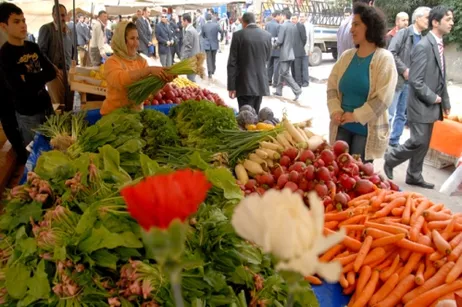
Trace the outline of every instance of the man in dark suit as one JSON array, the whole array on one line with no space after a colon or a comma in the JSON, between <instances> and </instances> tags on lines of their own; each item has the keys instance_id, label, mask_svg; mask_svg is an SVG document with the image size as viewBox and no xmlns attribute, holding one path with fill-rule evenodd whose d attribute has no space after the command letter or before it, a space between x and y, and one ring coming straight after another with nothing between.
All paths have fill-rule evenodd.
<instances>
[{"instance_id":1,"label":"man in dark suit","mask_svg":"<svg viewBox=\"0 0 462 307\"><path fill-rule=\"evenodd\" d=\"M139 52L143 53L144 55L149 56L149 47L153 45L152 40L152 28L151 28L149 16L150 16L150 11L151 10L146 7L144 7L142 12L142 16L136 20L136 24L138 32L139 38Z\"/></svg>"},{"instance_id":2,"label":"man in dark suit","mask_svg":"<svg viewBox=\"0 0 462 307\"><path fill-rule=\"evenodd\" d=\"M242 18L243 30L234 33L231 44L227 68L228 76L228 87L229 95L231 99L237 98L240 109L243 105L251 105L258 113L262 100L262 96L266 96L270 95L268 83L268 75L266 69L266 64L271 56L271 35L257 26L255 22L255 17L253 13L245 13Z\"/></svg>"},{"instance_id":3,"label":"man in dark suit","mask_svg":"<svg viewBox=\"0 0 462 307\"><path fill-rule=\"evenodd\" d=\"M279 68L279 78L275 93L272 93L276 96L282 96L283 82L290 87L295 95L294 101L298 100L298 99L302 92L301 88L298 85L293 78L290 73L292 62L295 60L294 45L298 35L299 37L297 26L290 21L291 17L291 12L288 10L284 10L282 13L282 17L283 23L279 31L277 45L280 49Z\"/></svg>"},{"instance_id":4,"label":"man in dark suit","mask_svg":"<svg viewBox=\"0 0 462 307\"><path fill-rule=\"evenodd\" d=\"M279 60L280 50L277 48L273 48L272 50L270 59L267 65L267 70L269 83L270 87L272 85L276 86L278 82L279 75L278 71L279 67ZM281 13L280 11L275 11L272 15L272 20L265 25L265 30L271 34L272 40L272 45L276 44L279 32L280 27Z\"/></svg>"},{"instance_id":5,"label":"man in dark suit","mask_svg":"<svg viewBox=\"0 0 462 307\"><path fill-rule=\"evenodd\" d=\"M172 62L175 63L175 54L177 55L180 60L181 58L181 47L179 44L180 35L182 32L182 28L180 28L181 24L180 27L177 22L178 17L176 14L172 14L170 22L170 29L171 29L174 41L174 45L171 47L172 57Z\"/></svg>"},{"instance_id":6,"label":"man in dark suit","mask_svg":"<svg viewBox=\"0 0 462 307\"><path fill-rule=\"evenodd\" d=\"M161 64L164 68L172 65L172 54L171 49L174 43L173 38L173 34L170 28L166 13L162 13L161 17L161 21L156 27L156 38L158 42L159 48L159 52Z\"/></svg>"},{"instance_id":7,"label":"man in dark suit","mask_svg":"<svg viewBox=\"0 0 462 307\"><path fill-rule=\"evenodd\" d=\"M410 87L408 105L408 119L411 136L404 144L391 150L385 157L384 170L388 178L393 179L393 168L410 159L406 179L407 184L414 185L429 189L433 189L435 185L424 181L422 173L424 158L429 148L434 122L443 119L444 114L448 115L451 107L447 90L446 79L446 64L444 56L443 36L449 34L454 24L452 11L444 6L437 6L430 11L429 18L429 25L430 31L416 46L412 51L409 78Z\"/></svg>"},{"instance_id":8,"label":"man in dark suit","mask_svg":"<svg viewBox=\"0 0 462 307\"><path fill-rule=\"evenodd\" d=\"M182 47L181 58L184 59L190 58L194 56L200 52L200 42L199 35L197 31L193 26L191 16L188 14L184 14L182 20L182 28L184 29L183 34L183 43ZM188 79L195 82L195 74L190 74L192 75L187 75Z\"/></svg>"},{"instance_id":9,"label":"man in dark suit","mask_svg":"<svg viewBox=\"0 0 462 307\"><path fill-rule=\"evenodd\" d=\"M292 22L296 25L298 34L295 39L294 46L294 53L295 59L292 64L292 74L297 84L302 88L303 82L303 59L306 55L305 49L305 45L307 41L307 35L305 27L302 23L299 22L299 16L292 16Z\"/></svg>"},{"instance_id":10,"label":"man in dark suit","mask_svg":"<svg viewBox=\"0 0 462 307\"><path fill-rule=\"evenodd\" d=\"M207 62L208 76L211 80L216 69L216 55L219 48L219 42L218 35L220 34L223 41L223 32L218 23L212 21L212 15L208 14L206 17L206 24L202 27L203 49L205 50L207 58Z\"/></svg>"}]
</instances>

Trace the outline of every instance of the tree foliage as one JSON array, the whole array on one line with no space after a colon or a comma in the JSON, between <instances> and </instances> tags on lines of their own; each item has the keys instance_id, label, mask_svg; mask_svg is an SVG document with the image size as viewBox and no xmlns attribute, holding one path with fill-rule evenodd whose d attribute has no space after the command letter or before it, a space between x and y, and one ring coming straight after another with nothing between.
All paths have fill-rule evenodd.
<instances>
[{"instance_id":1,"label":"tree foliage","mask_svg":"<svg viewBox=\"0 0 462 307\"><path fill-rule=\"evenodd\" d=\"M402 11L407 12L412 19L412 12L420 6L424 6L433 7L442 4L446 5L454 10L455 24L453 29L451 33L447 38L447 42L454 43L460 48L462 48L462 0L405 0L407 1L399 0L375 0L375 6L381 8L386 15L388 23L392 27L394 24L396 15Z\"/></svg>"}]
</instances>

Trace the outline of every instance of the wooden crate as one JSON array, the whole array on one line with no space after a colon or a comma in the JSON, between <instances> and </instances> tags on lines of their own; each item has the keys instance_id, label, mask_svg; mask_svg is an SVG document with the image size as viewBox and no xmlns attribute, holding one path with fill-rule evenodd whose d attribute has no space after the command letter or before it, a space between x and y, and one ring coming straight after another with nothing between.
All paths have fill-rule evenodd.
<instances>
[{"instance_id":1,"label":"wooden crate","mask_svg":"<svg viewBox=\"0 0 462 307\"><path fill-rule=\"evenodd\" d=\"M449 166L454 165L458 158L445 154L433 149L429 149L425 158L424 163L426 165L432 166L433 167L439 169L445 168Z\"/></svg>"}]
</instances>

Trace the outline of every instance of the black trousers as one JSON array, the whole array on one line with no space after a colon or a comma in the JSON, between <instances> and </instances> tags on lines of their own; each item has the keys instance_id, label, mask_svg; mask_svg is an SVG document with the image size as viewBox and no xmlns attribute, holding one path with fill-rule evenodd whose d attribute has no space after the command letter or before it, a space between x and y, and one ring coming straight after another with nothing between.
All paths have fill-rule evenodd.
<instances>
[{"instance_id":1,"label":"black trousers","mask_svg":"<svg viewBox=\"0 0 462 307\"><path fill-rule=\"evenodd\" d=\"M385 155L385 162L391 167L395 167L404 162L410 159L407 171L407 180L418 182L424 181L422 174L424 159L428 151L433 129L433 123L419 123L409 122L410 133L410 137L404 144L392 149L389 153Z\"/></svg>"},{"instance_id":2,"label":"black trousers","mask_svg":"<svg viewBox=\"0 0 462 307\"><path fill-rule=\"evenodd\" d=\"M175 58L175 54L177 55L179 59L181 59L181 55L182 41L180 40L171 48L172 56L172 60L173 62Z\"/></svg>"},{"instance_id":3,"label":"black trousers","mask_svg":"<svg viewBox=\"0 0 462 307\"><path fill-rule=\"evenodd\" d=\"M242 106L247 105L249 105L253 107L257 113L258 114L259 112L262 100L262 96L240 96L238 97L237 97L239 108L239 110Z\"/></svg>"},{"instance_id":4,"label":"black trousers","mask_svg":"<svg viewBox=\"0 0 462 307\"><path fill-rule=\"evenodd\" d=\"M208 76L210 77L215 74L216 68L216 58L217 50L206 50L206 56L207 64Z\"/></svg>"},{"instance_id":5,"label":"black trousers","mask_svg":"<svg viewBox=\"0 0 462 307\"><path fill-rule=\"evenodd\" d=\"M8 140L11 144L17 156L19 164L25 164L27 160L28 155L18 124L16 117L14 113L13 113L6 116L2 116L1 121L2 126L5 134Z\"/></svg>"},{"instance_id":6,"label":"black trousers","mask_svg":"<svg viewBox=\"0 0 462 307\"><path fill-rule=\"evenodd\" d=\"M268 63L267 68L268 77L269 83L274 85L275 86L277 85L279 77L279 57L271 57Z\"/></svg>"}]
</instances>

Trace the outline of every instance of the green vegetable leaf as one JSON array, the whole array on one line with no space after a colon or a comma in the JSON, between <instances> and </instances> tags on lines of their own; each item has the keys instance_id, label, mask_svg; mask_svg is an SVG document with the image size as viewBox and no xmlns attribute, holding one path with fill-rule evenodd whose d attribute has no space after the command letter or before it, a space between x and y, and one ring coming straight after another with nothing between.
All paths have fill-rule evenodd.
<instances>
[{"instance_id":1,"label":"green vegetable leaf","mask_svg":"<svg viewBox=\"0 0 462 307\"><path fill-rule=\"evenodd\" d=\"M127 153L136 153L141 151L145 144L144 140L133 138L129 140L122 145L116 148L117 150L120 154Z\"/></svg>"},{"instance_id":2,"label":"green vegetable leaf","mask_svg":"<svg viewBox=\"0 0 462 307\"><path fill-rule=\"evenodd\" d=\"M119 234L108 231L105 227L101 225L98 229L92 229L91 235L79 243L78 247L82 252L91 253L99 249L105 248L112 249L118 247L139 248L143 247L143 245L136 235L131 232L124 232Z\"/></svg>"},{"instance_id":3,"label":"green vegetable leaf","mask_svg":"<svg viewBox=\"0 0 462 307\"><path fill-rule=\"evenodd\" d=\"M72 177L73 173L75 174L75 170L71 166L71 161L68 155L60 151L55 150L51 151L42 153L37 162L36 168L33 170L43 179L48 180L56 178L59 173L61 179L66 179Z\"/></svg>"},{"instance_id":4,"label":"green vegetable leaf","mask_svg":"<svg viewBox=\"0 0 462 307\"><path fill-rule=\"evenodd\" d=\"M55 246L53 255L53 259L56 260L61 260L61 261L65 260L67 255L66 246Z\"/></svg>"},{"instance_id":5,"label":"green vegetable leaf","mask_svg":"<svg viewBox=\"0 0 462 307\"><path fill-rule=\"evenodd\" d=\"M171 170L159 166L159 164L155 161L151 159L146 155L144 154L140 154L140 161L142 172L144 176L150 176L160 174L166 174L171 172Z\"/></svg>"},{"instance_id":6,"label":"green vegetable leaf","mask_svg":"<svg viewBox=\"0 0 462 307\"><path fill-rule=\"evenodd\" d=\"M132 181L130 175L120 167L120 155L118 151L109 145L104 145L103 147L99 148L99 150L103 159L104 170L106 175L107 175L116 183L123 184L127 182Z\"/></svg>"},{"instance_id":7,"label":"green vegetable leaf","mask_svg":"<svg viewBox=\"0 0 462 307\"><path fill-rule=\"evenodd\" d=\"M103 267L109 268L113 270L117 270L117 265L118 257L107 250L106 249L102 249L94 252L89 256L94 260L96 265Z\"/></svg>"},{"instance_id":8,"label":"green vegetable leaf","mask_svg":"<svg viewBox=\"0 0 462 307\"><path fill-rule=\"evenodd\" d=\"M78 223L76 229L76 233L78 234L82 234L86 232L89 229L93 227L96 221L97 217L97 210L98 204L94 204L85 210Z\"/></svg>"},{"instance_id":9,"label":"green vegetable leaf","mask_svg":"<svg viewBox=\"0 0 462 307\"><path fill-rule=\"evenodd\" d=\"M195 151L195 152L191 154L190 158L190 162L191 166L195 167L201 170L206 170L211 168L211 166L203 160L199 152Z\"/></svg>"},{"instance_id":10,"label":"green vegetable leaf","mask_svg":"<svg viewBox=\"0 0 462 307\"><path fill-rule=\"evenodd\" d=\"M180 220L176 219L169 225L168 231L170 239L170 256L176 260L180 260L185 248L186 228L184 224Z\"/></svg>"},{"instance_id":11,"label":"green vegetable leaf","mask_svg":"<svg viewBox=\"0 0 462 307\"><path fill-rule=\"evenodd\" d=\"M235 179L230 171L226 168L210 168L205 171L208 180L215 186L223 190L224 197L229 200L236 199L240 199L243 197L241 191L239 187L236 183L236 179Z\"/></svg>"},{"instance_id":12,"label":"green vegetable leaf","mask_svg":"<svg viewBox=\"0 0 462 307\"><path fill-rule=\"evenodd\" d=\"M35 239L31 238L27 238L23 240L20 240L19 242L19 246L22 252L24 257L27 257L34 254L37 250L37 247Z\"/></svg>"},{"instance_id":13,"label":"green vegetable leaf","mask_svg":"<svg viewBox=\"0 0 462 307\"><path fill-rule=\"evenodd\" d=\"M9 295L15 299L21 299L25 296L27 291L27 287L30 277L30 270L23 264L19 263L19 264L7 268L6 273L6 280L5 284Z\"/></svg>"},{"instance_id":14,"label":"green vegetable leaf","mask_svg":"<svg viewBox=\"0 0 462 307\"><path fill-rule=\"evenodd\" d=\"M29 295L38 299L44 299L48 298L51 290L47 274L45 271L45 260L41 260L38 265L33 277L29 279L27 284L29 288L28 295Z\"/></svg>"}]
</instances>

